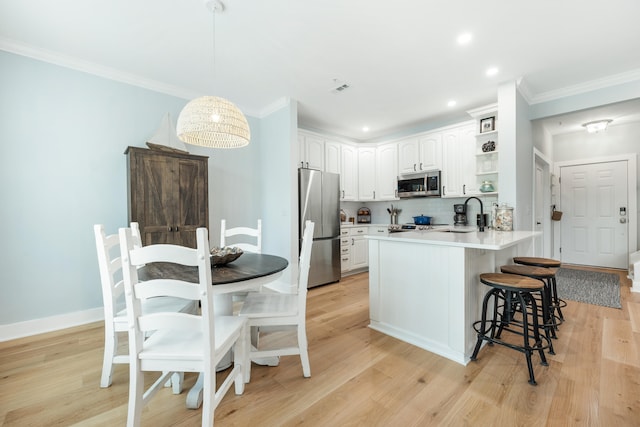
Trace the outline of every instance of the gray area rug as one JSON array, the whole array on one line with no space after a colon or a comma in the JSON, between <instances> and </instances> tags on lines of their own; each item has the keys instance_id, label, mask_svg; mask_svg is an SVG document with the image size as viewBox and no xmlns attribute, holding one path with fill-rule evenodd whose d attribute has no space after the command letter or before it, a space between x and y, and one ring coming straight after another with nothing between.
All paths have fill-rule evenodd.
<instances>
[{"instance_id":1,"label":"gray area rug","mask_svg":"<svg viewBox=\"0 0 640 427\"><path fill-rule=\"evenodd\" d=\"M616 308L622 308L620 300L620 285L619 276L614 274L608 273L587 271L567 268L559 268L556 273L557 288L558 296L562 299L576 301L590 304Z\"/></svg>"}]
</instances>

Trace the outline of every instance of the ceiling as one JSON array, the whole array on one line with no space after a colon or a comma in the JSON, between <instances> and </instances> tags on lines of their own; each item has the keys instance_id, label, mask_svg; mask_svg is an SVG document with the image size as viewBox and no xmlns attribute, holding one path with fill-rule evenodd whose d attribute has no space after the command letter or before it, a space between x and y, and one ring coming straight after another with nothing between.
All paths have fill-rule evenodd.
<instances>
[{"instance_id":1,"label":"ceiling","mask_svg":"<svg viewBox=\"0 0 640 427\"><path fill-rule=\"evenodd\" d=\"M531 103L570 88L583 87L618 76L640 78L640 1L631 0L555 0L519 1L485 0L418 1L340 0L309 1L295 0L225 0L225 10L214 17L200 0L1 0L0 5L0 48L190 99L205 94L226 97L251 116L261 117L287 98L298 100L299 125L358 140L371 140L429 123L443 123L468 116L465 111L497 101L497 87L501 82L518 80ZM468 45L458 45L457 36L466 31L473 35ZM489 67L498 67L498 74L488 77L485 73ZM332 90L345 83L350 87L343 91ZM446 106L451 99L457 102L454 107Z\"/></svg>"}]
</instances>

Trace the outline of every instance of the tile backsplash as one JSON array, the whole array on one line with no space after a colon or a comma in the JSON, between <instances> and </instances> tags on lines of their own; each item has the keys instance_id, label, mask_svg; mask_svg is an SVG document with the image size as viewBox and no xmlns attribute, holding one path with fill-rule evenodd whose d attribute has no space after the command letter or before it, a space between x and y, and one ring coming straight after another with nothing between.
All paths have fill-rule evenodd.
<instances>
[{"instance_id":1,"label":"tile backsplash","mask_svg":"<svg viewBox=\"0 0 640 427\"><path fill-rule=\"evenodd\" d=\"M402 209L398 216L398 223L413 223L413 216L424 215L432 217L432 223L445 224L453 224L453 205L463 203L467 198L428 198L420 198L391 201L357 202L341 202L340 207L347 213L347 218L352 217L357 218L357 212L360 207L368 207L371 211L371 224L390 224L390 216L386 209L392 206ZM475 223L476 214L480 214L480 207L477 201L473 200L468 203L468 209L467 213L470 225ZM496 195L479 197L483 203L484 213L491 213L492 207L492 203L499 201Z\"/></svg>"}]
</instances>

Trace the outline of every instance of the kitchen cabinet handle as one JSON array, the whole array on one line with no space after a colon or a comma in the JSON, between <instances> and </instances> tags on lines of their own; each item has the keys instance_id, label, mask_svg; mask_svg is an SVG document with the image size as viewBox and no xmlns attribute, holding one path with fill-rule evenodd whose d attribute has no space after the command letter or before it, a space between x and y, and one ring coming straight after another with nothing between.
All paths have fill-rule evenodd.
<instances>
[{"instance_id":1,"label":"kitchen cabinet handle","mask_svg":"<svg viewBox=\"0 0 640 427\"><path fill-rule=\"evenodd\" d=\"M355 243L355 239L352 238L352 247Z\"/></svg>"},{"instance_id":2,"label":"kitchen cabinet handle","mask_svg":"<svg viewBox=\"0 0 640 427\"><path fill-rule=\"evenodd\" d=\"M446 194L445 189L447 187L443 186L442 189L442 195L444 196Z\"/></svg>"},{"instance_id":3,"label":"kitchen cabinet handle","mask_svg":"<svg viewBox=\"0 0 640 427\"><path fill-rule=\"evenodd\" d=\"M177 225L175 228L175 232L178 232L179 231L179 227Z\"/></svg>"},{"instance_id":4,"label":"kitchen cabinet handle","mask_svg":"<svg viewBox=\"0 0 640 427\"><path fill-rule=\"evenodd\" d=\"M309 168L309 162L306 162L306 167Z\"/></svg>"},{"instance_id":5,"label":"kitchen cabinet handle","mask_svg":"<svg viewBox=\"0 0 640 427\"><path fill-rule=\"evenodd\" d=\"M463 194L467 195L466 194L466 184L463 184Z\"/></svg>"},{"instance_id":6,"label":"kitchen cabinet handle","mask_svg":"<svg viewBox=\"0 0 640 427\"><path fill-rule=\"evenodd\" d=\"M304 163L305 162L301 161L301 167L304 168Z\"/></svg>"},{"instance_id":7,"label":"kitchen cabinet handle","mask_svg":"<svg viewBox=\"0 0 640 427\"><path fill-rule=\"evenodd\" d=\"M342 190L342 198L346 197L345 196L345 192L346 191Z\"/></svg>"},{"instance_id":8,"label":"kitchen cabinet handle","mask_svg":"<svg viewBox=\"0 0 640 427\"><path fill-rule=\"evenodd\" d=\"M168 229L169 232L172 232L173 231L173 227L171 226L169 226Z\"/></svg>"},{"instance_id":9,"label":"kitchen cabinet handle","mask_svg":"<svg viewBox=\"0 0 640 427\"><path fill-rule=\"evenodd\" d=\"M373 191L373 199L375 199L376 198L375 193L375 191Z\"/></svg>"},{"instance_id":10,"label":"kitchen cabinet handle","mask_svg":"<svg viewBox=\"0 0 640 427\"><path fill-rule=\"evenodd\" d=\"M414 162L413 166L413 170L416 171L418 171L416 169L416 165Z\"/></svg>"},{"instance_id":11,"label":"kitchen cabinet handle","mask_svg":"<svg viewBox=\"0 0 640 427\"><path fill-rule=\"evenodd\" d=\"M422 172L423 168L422 165L424 164L422 163L421 162L419 168Z\"/></svg>"}]
</instances>

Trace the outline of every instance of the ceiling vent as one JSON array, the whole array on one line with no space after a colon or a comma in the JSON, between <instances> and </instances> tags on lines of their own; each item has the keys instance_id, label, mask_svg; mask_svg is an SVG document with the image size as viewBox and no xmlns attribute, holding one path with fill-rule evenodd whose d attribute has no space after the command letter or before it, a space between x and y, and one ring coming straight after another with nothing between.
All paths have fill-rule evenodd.
<instances>
[{"instance_id":1,"label":"ceiling vent","mask_svg":"<svg viewBox=\"0 0 640 427\"><path fill-rule=\"evenodd\" d=\"M340 82L336 79L334 79L334 84L336 84L330 91L335 94L343 92L350 87L349 84Z\"/></svg>"}]
</instances>

